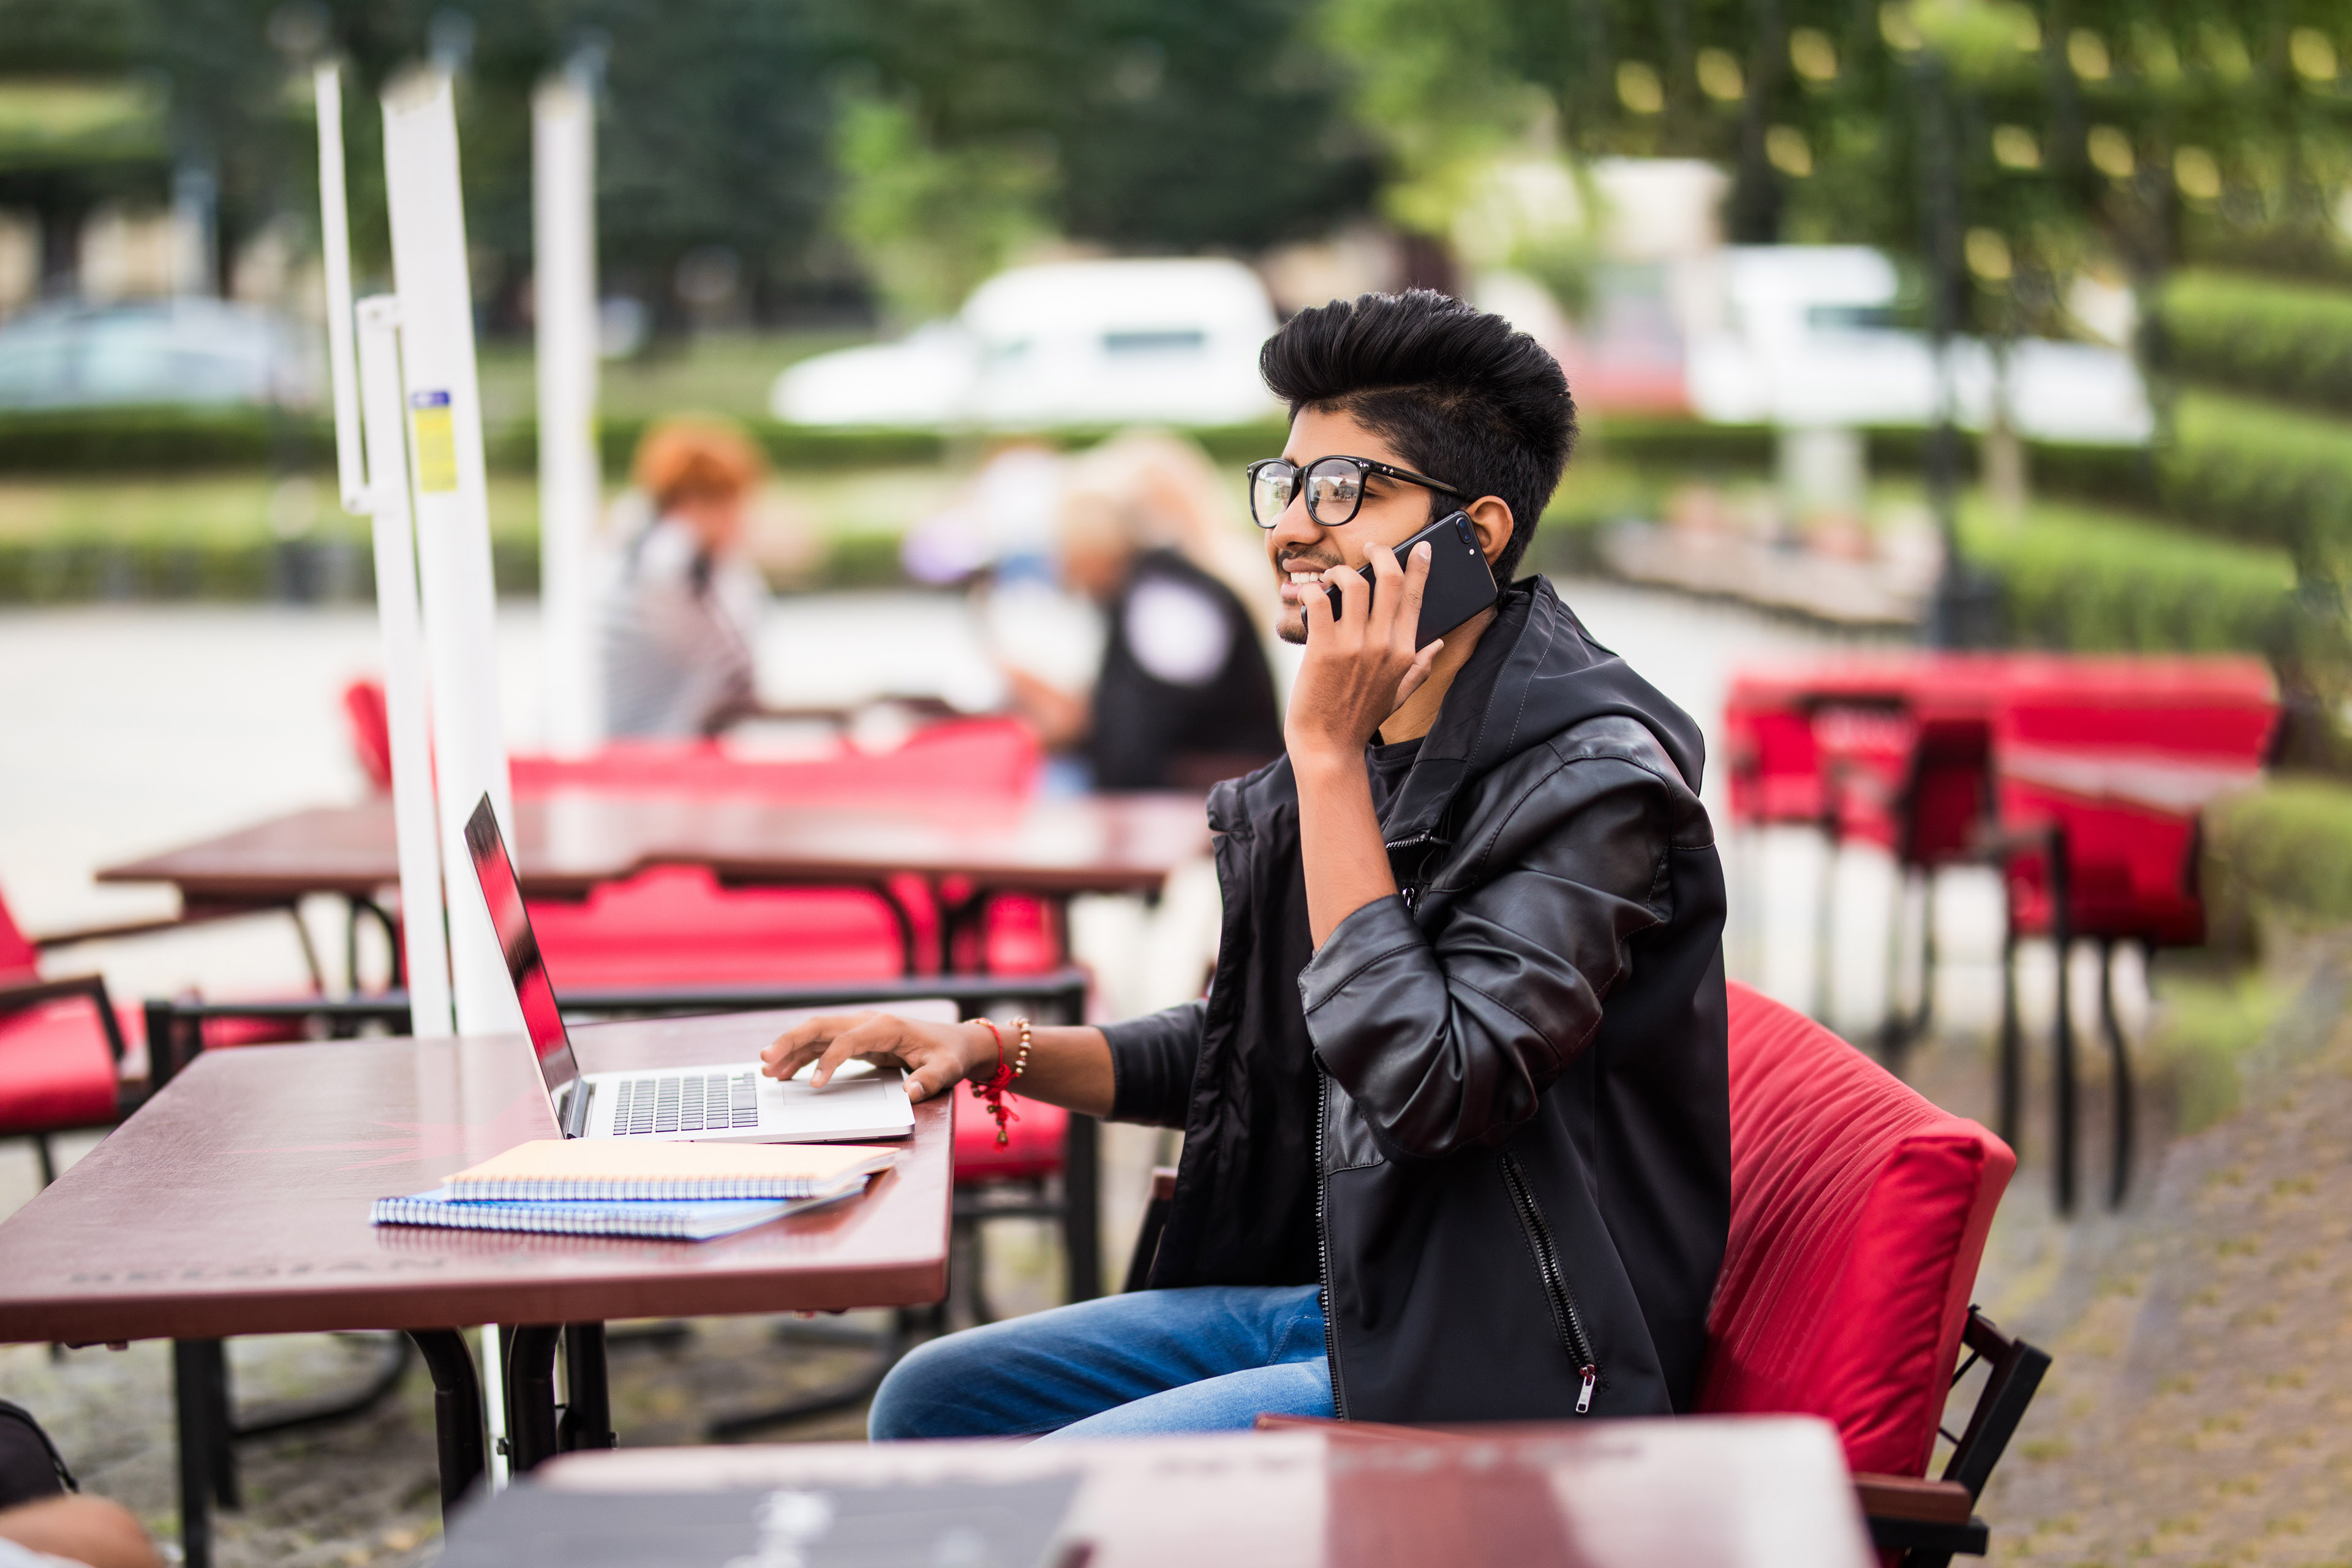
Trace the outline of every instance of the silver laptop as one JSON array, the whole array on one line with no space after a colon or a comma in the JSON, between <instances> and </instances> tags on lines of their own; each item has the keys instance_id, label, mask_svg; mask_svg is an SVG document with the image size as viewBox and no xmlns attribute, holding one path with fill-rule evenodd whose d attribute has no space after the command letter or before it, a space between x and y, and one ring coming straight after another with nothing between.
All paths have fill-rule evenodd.
<instances>
[{"instance_id":1,"label":"silver laptop","mask_svg":"<svg viewBox=\"0 0 2352 1568\"><path fill-rule=\"evenodd\" d=\"M564 1137L761 1142L850 1141L908 1136L912 1131L913 1113L899 1070L849 1063L823 1089L810 1087L805 1075L786 1083L761 1074L756 1053L769 1042L765 1025L748 1044L749 1059L678 1068L581 1074L488 797L486 794L466 826L466 840L558 1123ZM942 1000L892 1005L901 1016L955 1020L954 1004Z\"/></svg>"}]
</instances>

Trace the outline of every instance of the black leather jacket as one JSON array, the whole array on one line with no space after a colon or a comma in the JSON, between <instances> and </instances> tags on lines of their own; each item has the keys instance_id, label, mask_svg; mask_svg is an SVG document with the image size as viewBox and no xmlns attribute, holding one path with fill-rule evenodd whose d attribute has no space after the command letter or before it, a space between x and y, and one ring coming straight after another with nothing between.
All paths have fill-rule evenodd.
<instances>
[{"instance_id":1,"label":"black leather jacket","mask_svg":"<svg viewBox=\"0 0 2352 1568\"><path fill-rule=\"evenodd\" d=\"M1721 872L1697 789L1702 742L1687 717L1591 637L1542 579L1509 590L1381 819L1401 894L1356 910L1314 952L1306 916L1295 783L1286 758L1211 794L1224 913L1219 962L1206 999L1110 1028L1118 1118L1185 1129L1174 1205L1150 1274L1152 1286L1323 1284L1335 1397L1344 1418L1426 1421L1646 1415L1689 1407L1729 1216Z\"/></svg>"}]
</instances>

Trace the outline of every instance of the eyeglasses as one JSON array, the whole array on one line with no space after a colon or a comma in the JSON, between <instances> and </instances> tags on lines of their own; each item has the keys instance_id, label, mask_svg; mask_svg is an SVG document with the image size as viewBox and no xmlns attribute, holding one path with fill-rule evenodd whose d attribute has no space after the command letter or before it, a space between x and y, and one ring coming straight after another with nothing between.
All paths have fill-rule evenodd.
<instances>
[{"instance_id":1,"label":"eyeglasses","mask_svg":"<svg viewBox=\"0 0 2352 1568\"><path fill-rule=\"evenodd\" d=\"M1260 528L1271 531L1297 493L1303 475L1308 515L1318 526L1336 527L1354 520L1362 503L1367 476L1373 475L1413 484L1458 500L1467 499L1464 492L1434 479L1392 465L1350 456L1337 455L1321 458L1301 468L1283 458L1262 459L1247 466L1252 517Z\"/></svg>"}]
</instances>

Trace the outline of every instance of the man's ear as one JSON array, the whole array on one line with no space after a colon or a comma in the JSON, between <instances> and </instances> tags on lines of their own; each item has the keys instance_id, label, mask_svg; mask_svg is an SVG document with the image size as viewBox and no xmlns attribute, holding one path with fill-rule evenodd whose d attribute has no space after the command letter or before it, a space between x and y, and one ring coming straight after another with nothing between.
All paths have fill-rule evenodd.
<instances>
[{"instance_id":1,"label":"man's ear","mask_svg":"<svg viewBox=\"0 0 2352 1568\"><path fill-rule=\"evenodd\" d=\"M1491 565L1507 546L1514 531L1514 516L1508 504L1497 496L1488 495L1470 503L1465 510L1468 514L1476 531L1482 552Z\"/></svg>"}]
</instances>

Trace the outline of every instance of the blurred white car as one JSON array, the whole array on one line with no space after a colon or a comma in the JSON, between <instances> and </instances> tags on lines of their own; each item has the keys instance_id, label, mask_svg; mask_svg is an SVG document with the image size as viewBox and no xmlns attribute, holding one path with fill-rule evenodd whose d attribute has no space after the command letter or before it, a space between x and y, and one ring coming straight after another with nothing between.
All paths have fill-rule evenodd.
<instances>
[{"instance_id":1,"label":"blurred white car","mask_svg":"<svg viewBox=\"0 0 2352 1568\"><path fill-rule=\"evenodd\" d=\"M1217 258L1061 262L1009 270L981 285L953 321L929 323L901 342L817 356L788 368L773 384L770 407L779 419L802 425L1021 427L1144 422L1200 426L1247 422L1278 410L1257 374L1257 352L1277 324L1265 289L1251 268Z\"/></svg>"},{"instance_id":2,"label":"blurred white car","mask_svg":"<svg viewBox=\"0 0 2352 1568\"><path fill-rule=\"evenodd\" d=\"M1899 290L1895 268L1884 253L1864 247L1782 246L1730 248L1724 253L1726 330L1699 337L1691 343L1686 372L1690 404L1702 418L1723 423L1768 423L1788 427L1923 426L1935 420L1938 389L1934 353L1925 334L1885 324ZM2012 426L2027 437L2059 442L2135 445L2147 441L2154 426L2142 382L2129 356L2116 350L2053 340L2023 339L2009 348L2006 395ZM1949 348L1957 422L1976 430L1990 424L1997 390L1995 355L1980 339L1958 338Z\"/></svg>"},{"instance_id":3,"label":"blurred white car","mask_svg":"<svg viewBox=\"0 0 2352 1568\"><path fill-rule=\"evenodd\" d=\"M0 327L0 408L36 409L120 405L309 405L318 398L317 349L299 325L267 311L205 297L111 305L51 304L36 308Z\"/></svg>"}]
</instances>

